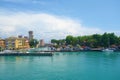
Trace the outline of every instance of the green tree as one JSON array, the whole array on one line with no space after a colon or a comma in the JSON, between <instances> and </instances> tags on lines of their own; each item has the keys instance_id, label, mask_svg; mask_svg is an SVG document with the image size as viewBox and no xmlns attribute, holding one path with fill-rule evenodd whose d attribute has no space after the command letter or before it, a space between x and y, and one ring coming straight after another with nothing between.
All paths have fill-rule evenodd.
<instances>
[{"instance_id":1,"label":"green tree","mask_svg":"<svg viewBox=\"0 0 120 80\"><path fill-rule=\"evenodd\" d=\"M101 40L102 36L99 34L94 34L92 35L93 41L93 46L96 47L100 47L101 45Z\"/></svg>"},{"instance_id":2,"label":"green tree","mask_svg":"<svg viewBox=\"0 0 120 80\"><path fill-rule=\"evenodd\" d=\"M54 43L59 44L59 41L55 39L53 39L52 38L51 43Z\"/></svg>"},{"instance_id":3,"label":"green tree","mask_svg":"<svg viewBox=\"0 0 120 80\"><path fill-rule=\"evenodd\" d=\"M37 46L38 42L38 40L36 39L32 39L31 41L30 39L29 45L30 43L30 47L33 48Z\"/></svg>"},{"instance_id":4,"label":"green tree","mask_svg":"<svg viewBox=\"0 0 120 80\"><path fill-rule=\"evenodd\" d=\"M78 44L81 46L87 46L95 48L102 47L106 47L106 48L111 46L109 45L120 45L120 37L118 37L113 33L105 33L101 35L100 34L96 34L84 36L80 36L76 37L69 35L65 37L67 38L59 40L52 39L51 41L52 43L56 43L60 46L65 44L68 45L76 46Z\"/></svg>"},{"instance_id":5,"label":"green tree","mask_svg":"<svg viewBox=\"0 0 120 80\"><path fill-rule=\"evenodd\" d=\"M70 36L67 36L65 40L66 40L66 44L68 45L72 44L73 36L69 35Z\"/></svg>"},{"instance_id":6,"label":"green tree","mask_svg":"<svg viewBox=\"0 0 120 80\"><path fill-rule=\"evenodd\" d=\"M62 39L58 40L59 45L64 45L66 43L65 39Z\"/></svg>"},{"instance_id":7,"label":"green tree","mask_svg":"<svg viewBox=\"0 0 120 80\"><path fill-rule=\"evenodd\" d=\"M117 41L117 45L120 45L120 37L118 37Z\"/></svg>"},{"instance_id":8,"label":"green tree","mask_svg":"<svg viewBox=\"0 0 120 80\"><path fill-rule=\"evenodd\" d=\"M79 41L77 37L73 37L72 40L72 45L75 46L77 45Z\"/></svg>"},{"instance_id":9,"label":"green tree","mask_svg":"<svg viewBox=\"0 0 120 80\"><path fill-rule=\"evenodd\" d=\"M101 40L102 44L102 46L106 48L107 47L109 47L109 37L107 33L104 33L102 36Z\"/></svg>"},{"instance_id":10,"label":"green tree","mask_svg":"<svg viewBox=\"0 0 120 80\"><path fill-rule=\"evenodd\" d=\"M118 41L118 37L113 33L108 33L109 39L109 45L117 45Z\"/></svg>"},{"instance_id":11,"label":"green tree","mask_svg":"<svg viewBox=\"0 0 120 80\"><path fill-rule=\"evenodd\" d=\"M0 51L2 51L2 47L0 45Z\"/></svg>"}]
</instances>

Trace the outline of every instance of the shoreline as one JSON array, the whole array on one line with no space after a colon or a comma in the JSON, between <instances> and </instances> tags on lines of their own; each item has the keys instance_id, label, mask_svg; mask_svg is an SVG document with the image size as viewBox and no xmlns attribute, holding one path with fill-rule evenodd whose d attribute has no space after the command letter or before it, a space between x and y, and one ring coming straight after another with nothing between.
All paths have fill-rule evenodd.
<instances>
[{"instance_id":1,"label":"shoreline","mask_svg":"<svg viewBox=\"0 0 120 80\"><path fill-rule=\"evenodd\" d=\"M104 52L101 50L77 50L75 51L47 51L35 52L27 53L21 52L23 53L16 52L2 53L1 51L0 56L53 56L54 54L54 52ZM120 52L120 50L115 50L112 52Z\"/></svg>"}]
</instances>

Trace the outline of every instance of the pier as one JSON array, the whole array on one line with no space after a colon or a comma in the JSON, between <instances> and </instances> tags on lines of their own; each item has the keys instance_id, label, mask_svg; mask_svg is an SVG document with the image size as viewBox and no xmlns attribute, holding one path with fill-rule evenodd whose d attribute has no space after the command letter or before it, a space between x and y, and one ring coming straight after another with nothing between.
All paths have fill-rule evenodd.
<instances>
[{"instance_id":1,"label":"pier","mask_svg":"<svg viewBox=\"0 0 120 80\"><path fill-rule=\"evenodd\" d=\"M0 53L0 56L53 56L53 53L51 52L44 52L46 53L40 52L42 53Z\"/></svg>"}]
</instances>

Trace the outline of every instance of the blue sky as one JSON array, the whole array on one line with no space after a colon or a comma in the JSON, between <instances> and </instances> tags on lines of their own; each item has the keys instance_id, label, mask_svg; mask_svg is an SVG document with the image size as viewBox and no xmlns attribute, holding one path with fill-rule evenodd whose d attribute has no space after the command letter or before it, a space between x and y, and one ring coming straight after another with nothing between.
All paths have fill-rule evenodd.
<instances>
[{"instance_id":1,"label":"blue sky","mask_svg":"<svg viewBox=\"0 0 120 80\"><path fill-rule=\"evenodd\" d=\"M115 32L118 35L120 35L120 22L119 24L120 18L120 0L0 0L0 17L2 17L0 20L0 31L1 35L0 36L5 37L12 35L15 36L19 34L26 35L27 35L27 30L33 30L36 38L43 38L47 39L56 38L63 38L67 35L71 34L72 35L78 36L79 35L85 35L97 33L111 32Z\"/></svg>"}]
</instances>

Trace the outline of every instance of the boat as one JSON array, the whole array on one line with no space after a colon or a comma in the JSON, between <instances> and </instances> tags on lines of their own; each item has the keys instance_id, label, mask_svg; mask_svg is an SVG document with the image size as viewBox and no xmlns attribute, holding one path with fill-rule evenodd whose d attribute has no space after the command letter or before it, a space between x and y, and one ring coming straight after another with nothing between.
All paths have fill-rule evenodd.
<instances>
[{"instance_id":1,"label":"boat","mask_svg":"<svg viewBox=\"0 0 120 80\"><path fill-rule=\"evenodd\" d=\"M110 39L108 37L108 48L103 49L102 51L105 52L114 52L115 49L114 48L110 48Z\"/></svg>"},{"instance_id":2,"label":"boat","mask_svg":"<svg viewBox=\"0 0 120 80\"><path fill-rule=\"evenodd\" d=\"M106 52L114 52L114 50L109 48L105 48L107 49L104 49L101 51Z\"/></svg>"}]
</instances>

